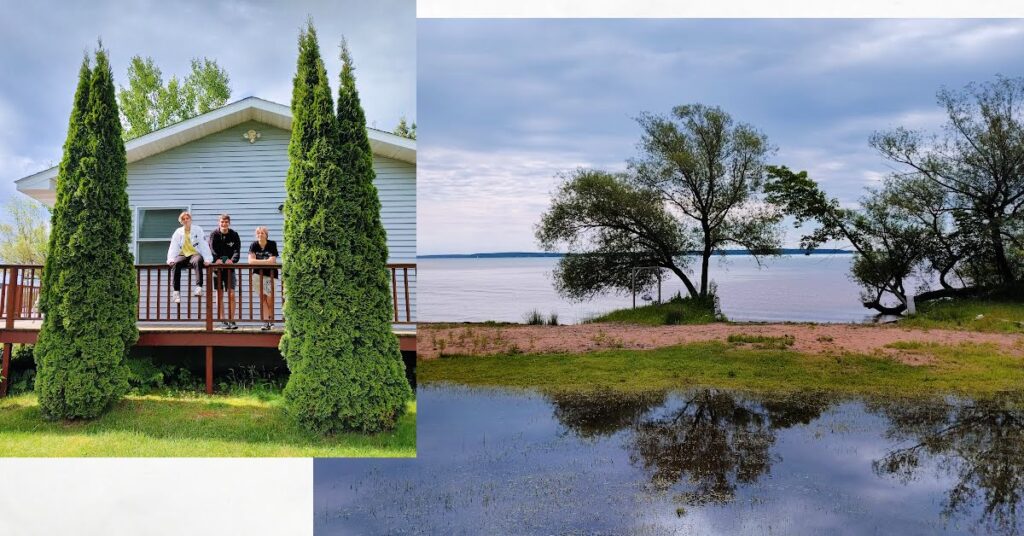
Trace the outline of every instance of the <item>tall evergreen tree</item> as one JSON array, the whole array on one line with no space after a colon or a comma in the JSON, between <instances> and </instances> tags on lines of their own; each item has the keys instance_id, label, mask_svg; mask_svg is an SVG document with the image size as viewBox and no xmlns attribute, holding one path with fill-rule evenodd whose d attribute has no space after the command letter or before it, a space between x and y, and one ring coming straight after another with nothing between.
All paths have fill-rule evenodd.
<instances>
[{"instance_id":1,"label":"tall evergreen tree","mask_svg":"<svg viewBox=\"0 0 1024 536\"><path fill-rule=\"evenodd\" d=\"M347 277L344 267L354 262L348 247L344 215L351 211L341 190L342 172L339 166L338 127L326 71L320 53L316 32L311 23L299 35L299 52L291 105L293 114L284 213L283 279L287 295L284 307L286 321L280 347L291 372L285 391L286 409L303 427L319 433L330 433L346 428L368 428L359 412L359 401L368 395L360 390L355 379L360 373L353 352L353 313L361 304L354 301L353 284Z\"/></svg>"},{"instance_id":2,"label":"tall evergreen tree","mask_svg":"<svg viewBox=\"0 0 1024 536\"><path fill-rule=\"evenodd\" d=\"M404 411L406 401L412 397L397 339L391 330L391 294L387 267L388 251L385 230L380 217L381 206L374 182L373 156L367 132L365 115L357 91L353 65L347 44L343 39L341 46L341 68L337 114L340 134L341 168L343 172L342 194L345 200L344 228L348 231L353 262L344 266L347 279L354 284L354 303L360 305L351 312L355 327L354 360L357 365L354 378L357 382L357 391L366 395L352 401L360 418L352 422L359 427L373 429L391 426Z\"/></svg>"},{"instance_id":3,"label":"tall evergreen tree","mask_svg":"<svg viewBox=\"0 0 1024 536\"><path fill-rule=\"evenodd\" d=\"M131 239L131 216L128 204L126 158L118 115L113 79L106 52L101 47L96 53L96 64L90 73L84 61L59 175L50 246L51 254L45 267L41 305L46 316L35 352L38 372L36 383L42 413L49 418L89 418L97 416L124 394L128 386L124 359L138 335L135 319L135 309L138 298L129 244Z\"/></svg>"}]
</instances>

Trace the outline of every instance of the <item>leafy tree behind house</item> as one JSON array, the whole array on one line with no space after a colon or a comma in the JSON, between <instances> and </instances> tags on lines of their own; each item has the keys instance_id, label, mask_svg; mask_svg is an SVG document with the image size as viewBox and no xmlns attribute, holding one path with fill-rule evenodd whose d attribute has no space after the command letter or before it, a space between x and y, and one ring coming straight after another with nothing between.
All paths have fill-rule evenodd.
<instances>
[{"instance_id":1,"label":"leafy tree behind house","mask_svg":"<svg viewBox=\"0 0 1024 536\"><path fill-rule=\"evenodd\" d=\"M49 231L48 215L44 207L38 203L26 197L15 197L6 203L3 210L9 222L0 224L0 262L11 264L41 264L45 262L48 247Z\"/></svg>"},{"instance_id":2,"label":"leafy tree behind house","mask_svg":"<svg viewBox=\"0 0 1024 536\"><path fill-rule=\"evenodd\" d=\"M393 131L394 134L407 138L415 140L417 128L416 122L408 123L406 118L402 116L398 124Z\"/></svg>"},{"instance_id":3,"label":"leafy tree behind house","mask_svg":"<svg viewBox=\"0 0 1024 536\"><path fill-rule=\"evenodd\" d=\"M599 170L578 170L567 175L535 233L542 247L549 251L568 249L555 272L556 286L562 294L580 300L603 292L630 291L635 283L639 289L655 282L658 272L637 270L641 267L652 267L672 272L682 281L691 297L705 299L710 298L709 260L713 253L730 245L742 246L757 256L776 253L781 243L780 212L760 199L766 158L772 151L765 136L750 125L735 122L729 114L719 108L696 104L675 107L670 116L643 114L638 121L642 131L640 157L629 162L627 172L611 173ZM700 253L700 280L695 283L686 272L689 252L695 250Z\"/></svg>"},{"instance_id":4,"label":"leafy tree behind house","mask_svg":"<svg viewBox=\"0 0 1024 536\"><path fill-rule=\"evenodd\" d=\"M95 53L95 67L90 70L87 62L83 62L64 154L59 172L49 255L44 269L40 307L45 317L34 354L37 364L36 388L42 414L47 417L68 419L96 417L124 394L128 388L125 358L138 336L134 313L138 300L132 256L130 251L131 221L127 191L127 169L112 75L106 51L101 48Z\"/></svg>"},{"instance_id":5,"label":"leafy tree behind house","mask_svg":"<svg viewBox=\"0 0 1024 536\"><path fill-rule=\"evenodd\" d=\"M175 75L164 84L161 71L150 57L133 56L128 69L128 86L120 88L118 95L125 140L130 140L166 126L207 112L224 105L231 96L228 73L212 59L191 59L191 73L181 82Z\"/></svg>"},{"instance_id":6,"label":"leafy tree behind house","mask_svg":"<svg viewBox=\"0 0 1024 536\"><path fill-rule=\"evenodd\" d=\"M883 157L899 166L880 188L869 189L859 209L842 208L837 200L829 198L805 172L795 173L784 167L769 169L768 198L796 217L797 223L814 222L818 227L802 238L802 247L813 248L830 239L849 242L856 253L851 275L863 286L862 305L883 313L898 314L907 309L910 294L919 302L954 296L1017 293L1024 263L1024 114L1020 103L1024 99L1024 79L997 78L992 82L970 85L960 91L940 90L938 100L948 116L943 132L931 135L900 128L874 134L869 141Z\"/></svg>"}]
</instances>

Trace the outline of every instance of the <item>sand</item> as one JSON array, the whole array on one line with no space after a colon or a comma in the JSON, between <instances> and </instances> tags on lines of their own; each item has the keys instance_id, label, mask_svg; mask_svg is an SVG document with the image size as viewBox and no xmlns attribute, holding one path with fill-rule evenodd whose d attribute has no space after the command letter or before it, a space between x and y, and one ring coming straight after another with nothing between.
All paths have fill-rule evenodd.
<instances>
[{"instance_id":1,"label":"sand","mask_svg":"<svg viewBox=\"0 0 1024 536\"><path fill-rule=\"evenodd\" d=\"M417 352L420 359L434 359L442 355L487 355L503 353L577 353L616 348L631 349L649 349L703 341L726 341L729 335L737 334L779 337L788 335L795 338L791 350L811 354L834 354L851 353L884 355L913 366L928 364L934 359L925 349L904 350L885 347L896 342L914 342L956 345L967 343L995 345L1000 351L1011 355L1024 356L1024 334L985 333L937 329L919 330L884 325L848 324L816 324L723 323L717 324L654 327L616 324L591 324L556 326L538 326L516 325L502 326L468 325L436 327L426 324L419 324Z\"/></svg>"}]
</instances>

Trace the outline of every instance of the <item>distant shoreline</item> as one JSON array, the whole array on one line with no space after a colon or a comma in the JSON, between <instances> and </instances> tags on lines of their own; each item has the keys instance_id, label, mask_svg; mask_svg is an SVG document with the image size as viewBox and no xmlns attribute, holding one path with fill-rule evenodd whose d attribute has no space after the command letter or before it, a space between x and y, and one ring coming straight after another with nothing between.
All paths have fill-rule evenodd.
<instances>
[{"instance_id":1,"label":"distant shoreline","mask_svg":"<svg viewBox=\"0 0 1024 536\"><path fill-rule=\"evenodd\" d=\"M448 259L471 258L558 258L563 257L565 253L531 252L494 252L490 253L446 254L417 255L417 259ZM781 255L823 255L852 254L851 251L836 249L817 249L810 252L797 248L782 248ZM725 255L750 255L749 250L726 250L715 253ZM699 255L699 252L690 252L686 255Z\"/></svg>"}]
</instances>

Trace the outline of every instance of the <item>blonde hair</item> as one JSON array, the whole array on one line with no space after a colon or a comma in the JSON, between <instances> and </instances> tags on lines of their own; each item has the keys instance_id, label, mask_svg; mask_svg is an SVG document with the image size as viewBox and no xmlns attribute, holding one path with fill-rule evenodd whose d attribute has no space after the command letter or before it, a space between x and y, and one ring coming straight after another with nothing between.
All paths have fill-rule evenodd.
<instances>
[{"instance_id":1,"label":"blonde hair","mask_svg":"<svg viewBox=\"0 0 1024 536\"><path fill-rule=\"evenodd\" d=\"M189 211L184 211L179 215L178 219L179 223L183 223L183 220L184 216L189 215L187 216L191 217L191 215Z\"/></svg>"},{"instance_id":2,"label":"blonde hair","mask_svg":"<svg viewBox=\"0 0 1024 536\"><path fill-rule=\"evenodd\" d=\"M257 226L255 230L255 235L258 239L259 233L261 230L266 233L268 238L269 238L269 231L267 227L265 226Z\"/></svg>"}]
</instances>

